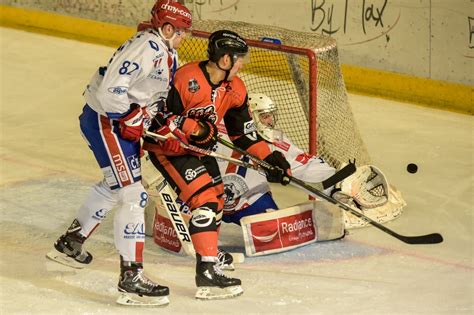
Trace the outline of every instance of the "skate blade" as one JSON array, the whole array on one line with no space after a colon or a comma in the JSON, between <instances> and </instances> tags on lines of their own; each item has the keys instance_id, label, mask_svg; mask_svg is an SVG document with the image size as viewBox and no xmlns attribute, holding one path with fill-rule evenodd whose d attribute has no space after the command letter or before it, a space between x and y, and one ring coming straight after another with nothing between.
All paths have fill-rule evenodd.
<instances>
[{"instance_id":1,"label":"skate blade","mask_svg":"<svg viewBox=\"0 0 474 315\"><path fill-rule=\"evenodd\" d=\"M83 269L85 265L78 262L72 258L66 255L55 250L54 250L52 251L51 251L46 254L46 258L47 258L60 264L77 269Z\"/></svg>"},{"instance_id":2,"label":"skate blade","mask_svg":"<svg viewBox=\"0 0 474 315\"><path fill-rule=\"evenodd\" d=\"M224 288L214 287L198 287L195 297L197 299L204 300L223 299L232 298L243 294L243 290L241 286L237 285L238 286L233 286Z\"/></svg>"},{"instance_id":3,"label":"skate blade","mask_svg":"<svg viewBox=\"0 0 474 315\"><path fill-rule=\"evenodd\" d=\"M121 305L132 306L164 306L169 304L168 296L140 296L136 294L122 292L115 302Z\"/></svg>"},{"instance_id":4,"label":"skate blade","mask_svg":"<svg viewBox=\"0 0 474 315\"><path fill-rule=\"evenodd\" d=\"M235 269L235 267L233 263L229 264L225 264L221 265L221 269L223 270L230 271L234 271Z\"/></svg>"}]
</instances>

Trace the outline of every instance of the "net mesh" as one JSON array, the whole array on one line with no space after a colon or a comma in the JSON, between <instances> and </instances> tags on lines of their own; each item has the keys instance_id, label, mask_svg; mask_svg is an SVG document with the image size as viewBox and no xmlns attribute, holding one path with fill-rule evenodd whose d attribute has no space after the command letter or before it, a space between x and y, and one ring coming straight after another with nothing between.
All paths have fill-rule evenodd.
<instances>
[{"instance_id":1,"label":"net mesh","mask_svg":"<svg viewBox=\"0 0 474 315\"><path fill-rule=\"evenodd\" d=\"M298 32L275 27L258 25L240 22L200 20L193 23L193 36L187 38L180 47L179 52L181 64L191 61L207 59L207 36L216 30L225 29L232 30L248 40L250 51L250 63L246 64L239 75L246 85L249 93L263 93L269 96L278 107L278 121L276 127L282 130L297 145L305 151L322 156L331 165L337 168L350 159L356 158L357 165L370 164L370 158L359 132L350 107L340 67L336 44L333 38L310 33ZM271 38L280 40L282 44L264 48L257 47L252 41L261 42L262 38ZM316 62L312 64L308 55L294 52L292 47L305 49L314 55ZM317 77L311 76L310 67L315 67ZM310 132L312 123L316 134ZM315 105L310 101L315 97Z\"/></svg>"}]
</instances>

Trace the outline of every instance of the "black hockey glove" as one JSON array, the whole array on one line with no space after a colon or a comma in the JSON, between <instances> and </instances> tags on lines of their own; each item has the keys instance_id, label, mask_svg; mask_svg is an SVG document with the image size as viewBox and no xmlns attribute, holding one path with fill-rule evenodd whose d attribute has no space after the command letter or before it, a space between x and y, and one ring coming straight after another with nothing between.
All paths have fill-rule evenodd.
<instances>
[{"instance_id":1,"label":"black hockey glove","mask_svg":"<svg viewBox=\"0 0 474 315\"><path fill-rule=\"evenodd\" d=\"M193 131L189 136L189 143L204 149L212 149L216 145L217 141L218 132L217 128L215 124L207 120L198 120L195 127Z\"/></svg>"},{"instance_id":2,"label":"black hockey glove","mask_svg":"<svg viewBox=\"0 0 474 315\"><path fill-rule=\"evenodd\" d=\"M275 167L272 169L265 169L265 171L268 182L279 183L283 185L288 185L291 179L287 175L291 173L290 165L280 151L274 151L263 160Z\"/></svg>"}]
</instances>

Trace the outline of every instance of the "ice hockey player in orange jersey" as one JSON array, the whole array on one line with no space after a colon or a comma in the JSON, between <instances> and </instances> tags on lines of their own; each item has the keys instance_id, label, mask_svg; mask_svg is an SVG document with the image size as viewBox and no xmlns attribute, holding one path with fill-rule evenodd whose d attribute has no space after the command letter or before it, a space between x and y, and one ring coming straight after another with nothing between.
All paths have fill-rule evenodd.
<instances>
[{"instance_id":1,"label":"ice hockey player in orange jersey","mask_svg":"<svg viewBox=\"0 0 474 315\"><path fill-rule=\"evenodd\" d=\"M157 133L166 134L176 126L173 133L193 145L205 149L211 149L216 145L218 132L216 125L223 121L227 129L230 138L235 145L277 167L266 173L268 181L288 184L288 178L284 174L290 174L290 165L280 152L271 152L267 144L258 134L248 110L246 86L237 74L244 64L248 51L248 46L244 39L234 32L226 30L220 30L211 34L208 43L208 60L186 64L177 71L172 88L169 93L167 101L168 116L157 119L152 127ZM149 139L143 147L149 151L150 159L182 200L188 204L192 212L189 228L196 255L196 284L198 288L195 298L208 299L233 297L243 293L240 280L228 277L223 273L217 258L218 231L221 223L224 202L223 197L224 190L221 175L216 160L208 156L200 156L176 147L170 148Z\"/></svg>"}]
</instances>

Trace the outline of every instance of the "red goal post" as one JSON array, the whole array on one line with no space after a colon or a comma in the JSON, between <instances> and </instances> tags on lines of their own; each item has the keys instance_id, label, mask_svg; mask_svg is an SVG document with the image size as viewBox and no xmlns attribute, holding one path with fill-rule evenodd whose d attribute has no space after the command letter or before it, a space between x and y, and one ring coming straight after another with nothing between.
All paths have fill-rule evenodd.
<instances>
[{"instance_id":1,"label":"red goal post","mask_svg":"<svg viewBox=\"0 0 474 315\"><path fill-rule=\"evenodd\" d=\"M181 64L192 61L207 59L207 39L213 31L224 29L232 30L245 38L250 48L250 62L244 66L239 75L245 83L249 93L255 92L267 94L278 105L278 114L277 127L282 130L300 147L310 153L320 155L332 166L337 167L355 157L358 165L370 164L370 158L360 135L347 98L347 94L340 67L336 42L333 38L311 33L293 31L271 26L265 26L240 22L199 20L193 23L192 35L183 42L179 49L179 56ZM268 39L275 39L270 43Z\"/></svg>"}]
</instances>

